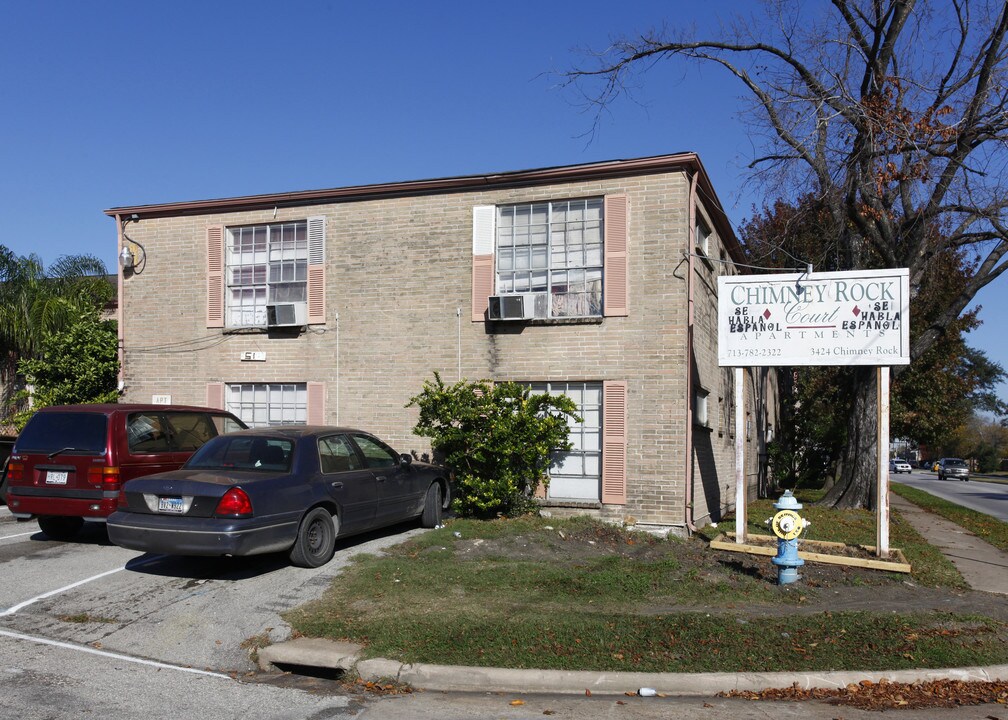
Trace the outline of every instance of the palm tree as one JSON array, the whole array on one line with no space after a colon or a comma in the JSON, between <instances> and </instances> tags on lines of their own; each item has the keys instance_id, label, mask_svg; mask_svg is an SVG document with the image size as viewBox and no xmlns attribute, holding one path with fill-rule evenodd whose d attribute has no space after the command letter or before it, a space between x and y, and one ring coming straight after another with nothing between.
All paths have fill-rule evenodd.
<instances>
[{"instance_id":1,"label":"palm tree","mask_svg":"<svg viewBox=\"0 0 1008 720\"><path fill-rule=\"evenodd\" d=\"M43 337L66 328L85 315L97 311L114 297L115 290L107 279L107 269L102 261L91 255L70 255L60 257L46 269L38 255L20 256L0 244L0 384L3 388L4 406L9 399L19 360L36 357Z\"/></svg>"}]
</instances>

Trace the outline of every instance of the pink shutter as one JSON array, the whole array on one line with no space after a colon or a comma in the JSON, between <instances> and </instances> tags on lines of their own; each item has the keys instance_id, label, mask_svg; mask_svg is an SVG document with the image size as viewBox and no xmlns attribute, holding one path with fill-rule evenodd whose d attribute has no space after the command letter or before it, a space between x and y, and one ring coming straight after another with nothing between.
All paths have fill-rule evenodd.
<instances>
[{"instance_id":1,"label":"pink shutter","mask_svg":"<svg viewBox=\"0 0 1008 720\"><path fill-rule=\"evenodd\" d=\"M489 306L489 297L494 294L495 286L494 278L495 268L494 262L496 206L473 206L473 253L472 276L472 322L483 322Z\"/></svg>"},{"instance_id":2,"label":"pink shutter","mask_svg":"<svg viewBox=\"0 0 1008 720\"><path fill-rule=\"evenodd\" d=\"M324 324L326 311L325 294L325 242L326 220L324 216L308 218L308 257L307 280L307 324Z\"/></svg>"},{"instance_id":3,"label":"pink shutter","mask_svg":"<svg viewBox=\"0 0 1008 720\"><path fill-rule=\"evenodd\" d=\"M604 212L604 316L628 316L628 269L627 236L628 200L626 195L605 196Z\"/></svg>"},{"instance_id":4,"label":"pink shutter","mask_svg":"<svg viewBox=\"0 0 1008 720\"><path fill-rule=\"evenodd\" d=\"M626 381L604 381L603 386L602 468L602 503L608 504L626 505L627 413L627 403L628 387Z\"/></svg>"},{"instance_id":5,"label":"pink shutter","mask_svg":"<svg viewBox=\"0 0 1008 720\"><path fill-rule=\"evenodd\" d=\"M224 300L225 290L224 267L224 232L222 226L211 226L206 228L207 250L207 327L215 328L224 327Z\"/></svg>"},{"instance_id":6,"label":"pink shutter","mask_svg":"<svg viewBox=\"0 0 1008 720\"><path fill-rule=\"evenodd\" d=\"M489 305L489 297L494 293L494 254L483 257L473 257L472 287L472 322L484 322Z\"/></svg>"},{"instance_id":7,"label":"pink shutter","mask_svg":"<svg viewBox=\"0 0 1008 720\"><path fill-rule=\"evenodd\" d=\"M224 383L207 383L206 388L206 407L220 409L225 409L224 396Z\"/></svg>"},{"instance_id":8,"label":"pink shutter","mask_svg":"<svg viewBox=\"0 0 1008 720\"><path fill-rule=\"evenodd\" d=\"M307 382L307 425L326 425L326 418L325 402L326 390L325 383L319 382Z\"/></svg>"}]
</instances>

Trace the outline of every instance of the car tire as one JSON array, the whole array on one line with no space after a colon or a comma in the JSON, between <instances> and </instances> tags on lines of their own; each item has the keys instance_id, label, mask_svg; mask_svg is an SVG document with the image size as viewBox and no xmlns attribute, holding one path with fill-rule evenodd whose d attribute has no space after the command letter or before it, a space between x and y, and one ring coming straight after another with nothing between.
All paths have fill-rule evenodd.
<instances>
[{"instance_id":1,"label":"car tire","mask_svg":"<svg viewBox=\"0 0 1008 720\"><path fill-rule=\"evenodd\" d=\"M77 517L49 516L44 516L37 519L38 524L42 532L50 538L56 540L70 540L79 532L83 525L83 518Z\"/></svg>"},{"instance_id":2,"label":"car tire","mask_svg":"<svg viewBox=\"0 0 1008 720\"><path fill-rule=\"evenodd\" d=\"M332 515L324 508L316 507L309 511L303 518L300 524L295 542L289 556L291 563L299 567L316 568L328 563L334 555L338 521L336 517Z\"/></svg>"},{"instance_id":3,"label":"car tire","mask_svg":"<svg viewBox=\"0 0 1008 720\"><path fill-rule=\"evenodd\" d=\"M435 482L430 485L425 496L423 511L421 517L421 526L425 528L434 528L441 524L442 516L442 503L443 505L441 485L437 482Z\"/></svg>"}]
</instances>

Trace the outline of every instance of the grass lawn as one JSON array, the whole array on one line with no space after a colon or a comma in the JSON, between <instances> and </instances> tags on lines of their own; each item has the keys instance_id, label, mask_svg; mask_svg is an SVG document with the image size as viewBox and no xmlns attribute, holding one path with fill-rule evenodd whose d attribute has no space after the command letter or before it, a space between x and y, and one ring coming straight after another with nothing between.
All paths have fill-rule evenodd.
<instances>
[{"instance_id":1,"label":"grass lawn","mask_svg":"<svg viewBox=\"0 0 1008 720\"><path fill-rule=\"evenodd\" d=\"M833 612L831 601L838 591L852 587L880 600L889 588L907 593L906 576L830 567L822 577L782 588L775 585L768 558L742 560L709 549L703 537L664 540L583 519L563 520L526 517L482 522L457 520L390 549L384 556L360 556L320 600L289 612L285 617L300 634L364 642L367 654L411 662L523 668L689 672L763 670L887 669L1008 663L1008 624L992 617L912 611L882 602L872 611ZM891 537L915 565L914 583L955 595L964 585L952 565L895 517ZM832 511L806 506L814 539L873 544L875 516L866 512ZM752 504L753 531L767 532L761 520L774 514L768 502Z\"/></svg>"}]
</instances>

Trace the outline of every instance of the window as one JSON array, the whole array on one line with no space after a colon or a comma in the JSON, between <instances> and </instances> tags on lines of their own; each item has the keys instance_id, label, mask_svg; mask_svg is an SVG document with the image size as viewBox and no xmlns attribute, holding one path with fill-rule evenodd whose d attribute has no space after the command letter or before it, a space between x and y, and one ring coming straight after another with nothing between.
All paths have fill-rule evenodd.
<instances>
[{"instance_id":1,"label":"window","mask_svg":"<svg viewBox=\"0 0 1008 720\"><path fill-rule=\"evenodd\" d=\"M307 425L307 383L238 383L226 385L226 409L233 413L251 427L283 425Z\"/></svg>"},{"instance_id":2,"label":"window","mask_svg":"<svg viewBox=\"0 0 1008 720\"><path fill-rule=\"evenodd\" d=\"M169 436L162 424L162 418L160 414L138 413L129 417L127 421L127 434L129 451L134 454L140 454L161 452L169 452Z\"/></svg>"},{"instance_id":3,"label":"window","mask_svg":"<svg viewBox=\"0 0 1008 720\"><path fill-rule=\"evenodd\" d=\"M555 500L599 501L600 497L602 441L602 384L581 382L530 383L532 392L565 395L573 400L577 407L577 413L584 421L580 423L570 421L569 438L572 444L571 452L554 452L550 472L549 498Z\"/></svg>"},{"instance_id":4,"label":"window","mask_svg":"<svg viewBox=\"0 0 1008 720\"><path fill-rule=\"evenodd\" d=\"M496 290L498 294L533 292L543 293L550 299L545 305L544 317L589 317L602 315L603 245L603 199L595 198L497 207L496 230Z\"/></svg>"},{"instance_id":5,"label":"window","mask_svg":"<svg viewBox=\"0 0 1008 720\"><path fill-rule=\"evenodd\" d=\"M243 327L262 326L266 325L266 304L307 301L308 269L308 221L289 222L226 228L226 307L228 327Z\"/></svg>"},{"instance_id":6,"label":"window","mask_svg":"<svg viewBox=\"0 0 1008 720\"><path fill-rule=\"evenodd\" d=\"M711 231L702 219L698 218L696 224L696 247L699 252L706 256L710 256L710 241Z\"/></svg>"},{"instance_id":7,"label":"window","mask_svg":"<svg viewBox=\"0 0 1008 720\"><path fill-rule=\"evenodd\" d=\"M699 426L709 428L710 424L708 405L709 392L703 389L698 389L695 394L694 423Z\"/></svg>"},{"instance_id":8,"label":"window","mask_svg":"<svg viewBox=\"0 0 1008 720\"><path fill-rule=\"evenodd\" d=\"M169 413L166 417L170 426L174 449L181 451L193 452L218 434L209 417L203 413Z\"/></svg>"},{"instance_id":9,"label":"window","mask_svg":"<svg viewBox=\"0 0 1008 720\"><path fill-rule=\"evenodd\" d=\"M319 438L318 447L320 458L320 466L323 473L343 472L351 470L360 470L361 464L355 451L346 437L341 435Z\"/></svg>"},{"instance_id":10,"label":"window","mask_svg":"<svg viewBox=\"0 0 1008 720\"><path fill-rule=\"evenodd\" d=\"M399 463L399 456L390 448L373 437L356 434L353 438L364 457L368 468L378 468L393 467Z\"/></svg>"}]
</instances>

